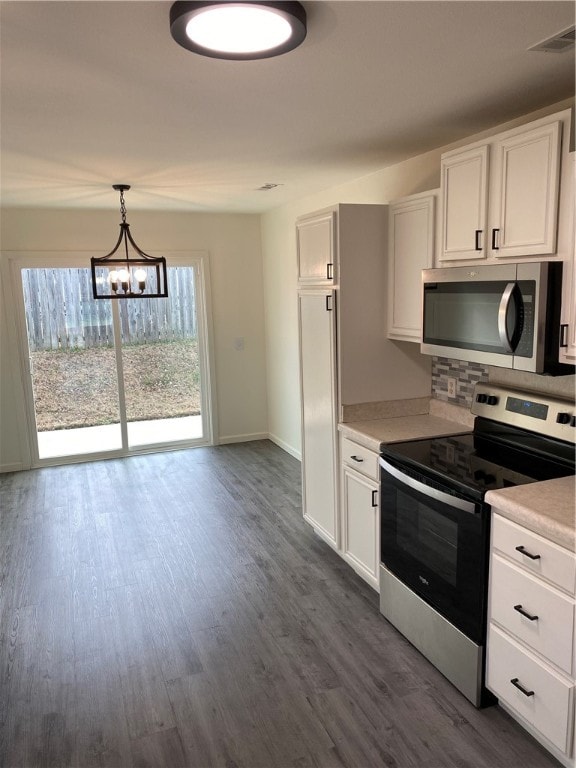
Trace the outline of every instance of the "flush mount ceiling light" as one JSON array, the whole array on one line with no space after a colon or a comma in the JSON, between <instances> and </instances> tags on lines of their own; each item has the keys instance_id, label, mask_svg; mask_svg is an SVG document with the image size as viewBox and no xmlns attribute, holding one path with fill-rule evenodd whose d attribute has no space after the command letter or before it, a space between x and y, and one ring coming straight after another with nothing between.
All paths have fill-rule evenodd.
<instances>
[{"instance_id":1,"label":"flush mount ceiling light","mask_svg":"<svg viewBox=\"0 0 576 768\"><path fill-rule=\"evenodd\" d=\"M120 208L121 214L120 233L117 243L111 252L104 256L91 258L92 287L94 299L145 298L153 298L168 297L166 258L151 256L142 251L131 236L129 225L126 221L126 210L123 193L131 188L127 184L114 184L113 189L120 192ZM130 244L136 255L129 255ZM119 249L121 254L113 258Z\"/></svg>"},{"instance_id":2,"label":"flush mount ceiling light","mask_svg":"<svg viewBox=\"0 0 576 768\"><path fill-rule=\"evenodd\" d=\"M192 2L180 1L173 4L170 11L170 24L172 37L186 49L208 57L237 60L253 60L276 56L292 50L302 43L306 36L306 13L300 2L269 2L265 0L253 0L249 2L236 2L232 0L208 0L203 2Z\"/></svg>"}]
</instances>

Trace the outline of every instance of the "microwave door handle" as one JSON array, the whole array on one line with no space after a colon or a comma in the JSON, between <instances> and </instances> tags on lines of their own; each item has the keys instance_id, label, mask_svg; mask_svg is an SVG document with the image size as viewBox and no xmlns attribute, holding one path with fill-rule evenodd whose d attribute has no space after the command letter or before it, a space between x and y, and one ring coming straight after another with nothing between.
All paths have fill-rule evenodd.
<instances>
[{"instance_id":1,"label":"microwave door handle","mask_svg":"<svg viewBox=\"0 0 576 768\"><path fill-rule=\"evenodd\" d=\"M506 321L509 305L516 287L516 282L511 282L507 284L501 298L498 313L498 330L500 341L506 352L513 353L513 349L511 339L508 333Z\"/></svg>"},{"instance_id":2,"label":"microwave door handle","mask_svg":"<svg viewBox=\"0 0 576 768\"><path fill-rule=\"evenodd\" d=\"M441 502L449 506L466 512L473 513L476 511L476 505L472 502L451 495L428 485L406 474L389 463L381 456L379 462L381 467L400 482L422 494Z\"/></svg>"}]
</instances>

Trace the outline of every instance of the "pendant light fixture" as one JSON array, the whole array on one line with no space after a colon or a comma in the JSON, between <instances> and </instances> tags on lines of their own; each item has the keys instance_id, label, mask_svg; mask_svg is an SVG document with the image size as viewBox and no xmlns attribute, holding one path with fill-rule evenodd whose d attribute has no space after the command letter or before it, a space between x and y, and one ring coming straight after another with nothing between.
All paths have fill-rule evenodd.
<instances>
[{"instance_id":1,"label":"pendant light fixture","mask_svg":"<svg viewBox=\"0 0 576 768\"><path fill-rule=\"evenodd\" d=\"M121 214L120 233L117 243L111 252L104 256L91 258L91 266L93 293L94 299L146 298L157 298L168 297L166 258L151 256L142 251L131 236L129 225L126 221L126 210L123 193L131 188L127 184L114 184L113 189L120 192L120 208ZM130 244L136 255L129 255ZM119 250L118 256L114 257Z\"/></svg>"},{"instance_id":2,"label":"pendant light fixture","mask_svg":"<svg viewBox=\"0 0 576 768\"><path fill-rule=\"evenodd\" d=\"M209 57L236 60L253 60L277 56L292 50L302 43L306 36L306 11L299 2L269 2L265 0L252 0L248 2L237 2L233 0L207 0L202 2L177 1L173 4L170 11L170 22L171 34L175 41L188 50Z\"/></svg>"}]
</instances>

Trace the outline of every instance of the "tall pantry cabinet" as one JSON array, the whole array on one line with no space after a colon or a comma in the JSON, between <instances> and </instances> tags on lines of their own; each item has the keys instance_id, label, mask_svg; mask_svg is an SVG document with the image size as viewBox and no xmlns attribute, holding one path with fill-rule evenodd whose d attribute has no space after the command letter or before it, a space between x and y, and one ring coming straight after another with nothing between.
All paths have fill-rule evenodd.
<instances>
[{"instance_id":1,"label":"tall pantry cabinet","mask_svg":"<svg viewBox=\"0 0 576 768\"><path fill-rule=\"evenodd\" d=\"M299 218L296 223L298 269L298 311L300 354L300 376L302 407L302 468L304 517L321 537L338 551L341 547L338 422L346 419L351 405L429 396L430 392L430 361L422 356L416 346L389 340L386 333L387 305L387 205L339 204L333 207Z\"/></svg>"}]
</instances>

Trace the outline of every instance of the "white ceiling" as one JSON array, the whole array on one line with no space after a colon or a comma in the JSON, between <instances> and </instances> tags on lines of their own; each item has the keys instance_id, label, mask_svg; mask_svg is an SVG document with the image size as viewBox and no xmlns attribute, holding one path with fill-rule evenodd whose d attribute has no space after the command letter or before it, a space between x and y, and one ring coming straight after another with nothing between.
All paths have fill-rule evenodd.
<instances>
[{"instance_id":1,"label":"white ceiling","mask_svg":"<svg viewBox=\"0 0 576 768\"><path fill-rule=\"evenodd\" d=\"M118 207L118 196L110 187L115 181L133 185L125 200L129 211L134 208L168 210L258 212L365 174L574 95L574 52L559 54L530 52L526 49L574 24L575 3L544 0L418 2L414 0L303 1L308 14L308 36L301 47L281 57L251 62L224 61L197 56L175 44L169 33L169 2L99 0L51 1L3 0L0 5L1 39L1 169L3 206ZM270 191L257 191L267 182L281 185Z\"/></svg>"}]
</instances>

